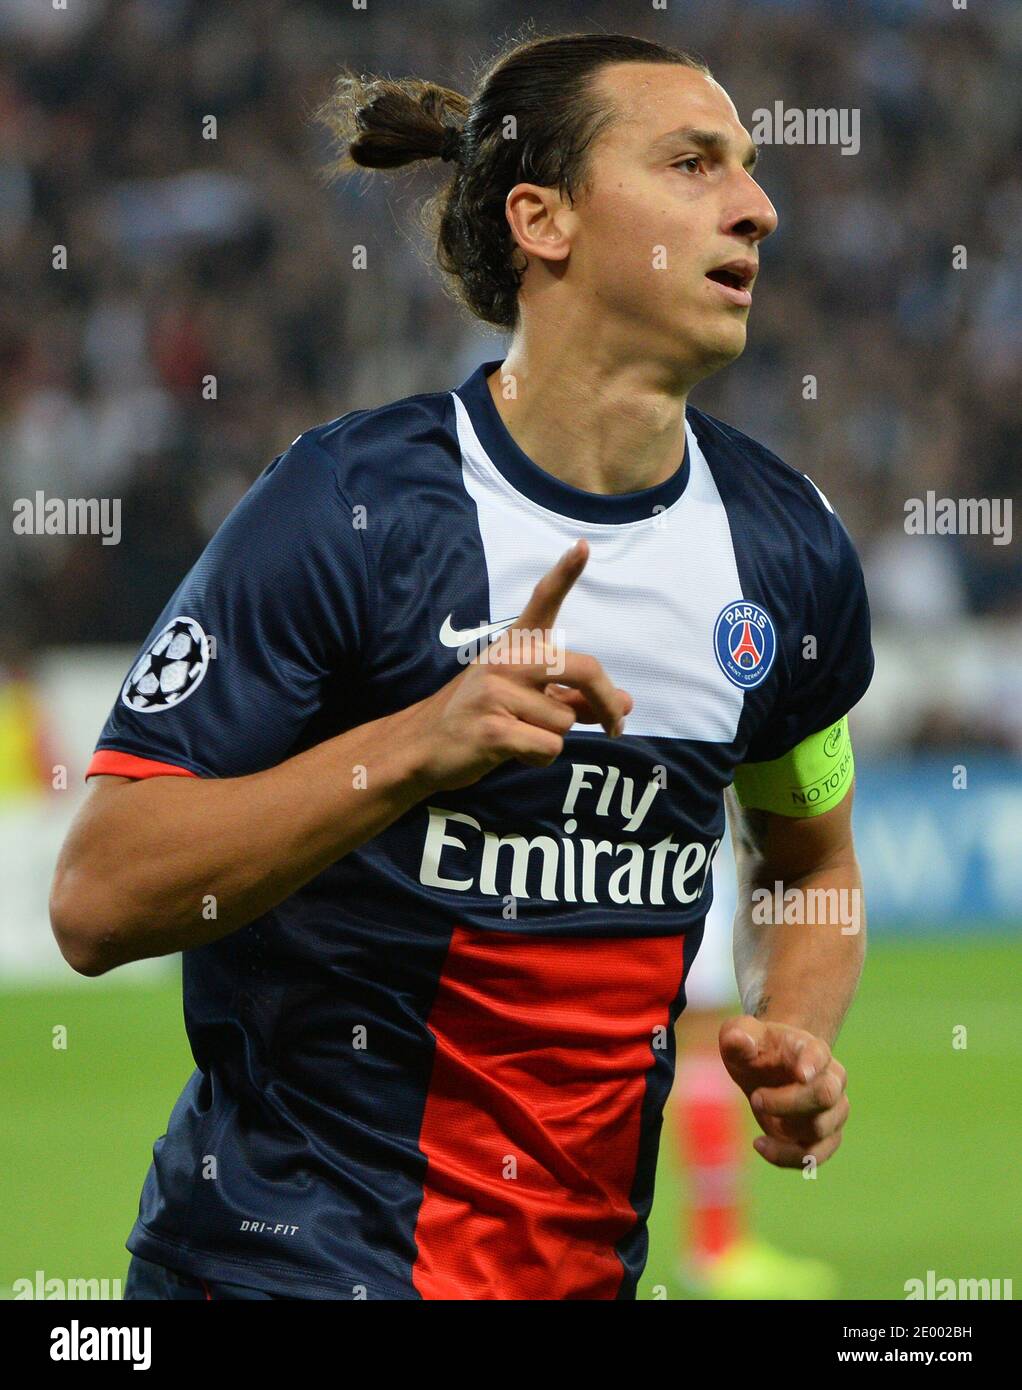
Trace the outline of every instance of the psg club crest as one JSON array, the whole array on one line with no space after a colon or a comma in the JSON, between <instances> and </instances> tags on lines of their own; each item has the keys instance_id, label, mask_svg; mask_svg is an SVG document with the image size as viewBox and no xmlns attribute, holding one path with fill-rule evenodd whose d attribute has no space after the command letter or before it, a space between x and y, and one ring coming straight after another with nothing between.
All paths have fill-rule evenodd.
<instances>
[{"instance_id":1,"label":"psg club crest","mask_svg":"<svg viewBox=\"0 0 1022 1390\"><path fill-rule=\"evenodd\" d=\"M121 699L127 707L138 713L154 713L173 708L193 693L203 679L209 664L209 643L201 626L192 618L181 616L168 623L151 644L132 670L122 688Z\"/></svg>"},{"instance_id":2,"label":"psg club crest","mask_svg":"<svg viewBox=\"0 0 1022 1390\"><path fill-rule=\"evenodd\" d=\"M727 605L718 616L714 632L714 649L719 666L729 680L744 691L755 688L765 679L771 667L776 649L776 636L773 622L765 610L758 604L743 599Z\"/></svg>"}]
</instances>

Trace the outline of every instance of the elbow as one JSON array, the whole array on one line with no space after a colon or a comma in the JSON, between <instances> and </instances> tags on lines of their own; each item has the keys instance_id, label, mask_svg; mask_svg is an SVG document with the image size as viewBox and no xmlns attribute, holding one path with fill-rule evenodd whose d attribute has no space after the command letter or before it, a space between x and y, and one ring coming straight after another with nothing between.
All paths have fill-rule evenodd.
<instances>
[{"instance_id":1,"label":"elbow","mask_svg":"<svg viewBox=\"0 0 1022 1390\"><path fill-rule=\"evenodd\" d=\"M51 928L62 957L76 973L92 978L100 976L124 962L125 957L119 952L116 931L110 927L110 920L78 873L58 868L50 893L49 906Z\"/></svg>"}]
</instances>

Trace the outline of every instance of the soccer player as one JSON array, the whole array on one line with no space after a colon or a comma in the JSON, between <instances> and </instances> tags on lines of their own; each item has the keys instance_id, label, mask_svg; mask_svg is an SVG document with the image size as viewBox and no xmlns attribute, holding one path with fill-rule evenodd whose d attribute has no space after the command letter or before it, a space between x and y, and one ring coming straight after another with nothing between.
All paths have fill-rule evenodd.
<instances>
[{"instance_id":1,"label":"soccer player","mask_svg":"<svg viewBox=\"0 0 1022 1390\"><path fill-rule=\"evenodd\" d=\"M740 799L743 893L781 880L790 892L859 890L850 824L852 764L845 717L870 682L873 664L862 572L847 532L814 484L753 440L687 405L690 388L742 352L759 250L777 215L751 174L756 152L726 93L691 56L629 37L600 34L542 38L508 51L482 79L471 101L425 82L340 78L327 114L352 163L369 168L444 160L437 256L468 307L512 335L505 360L484 363L456 390L413 397L309 429L264 470L159 615L116 700L91 765L92 789L62 851L51 898L55 933L70 964L92 976L134 959L182 951L187 1030L197 1065L158 1140L132 1235L127 1297L630 1299L644 1265L658 1139L686 973L698 948L730 784ZM834 1154L848 1113L844 1069L830 1051L862 969L862 933L762 923L750 906L737 930L743 1012L720 1030L721 1056L764 1130L755 1143L768 1163L796 1169Z\"/></svg>"}]
</instances>

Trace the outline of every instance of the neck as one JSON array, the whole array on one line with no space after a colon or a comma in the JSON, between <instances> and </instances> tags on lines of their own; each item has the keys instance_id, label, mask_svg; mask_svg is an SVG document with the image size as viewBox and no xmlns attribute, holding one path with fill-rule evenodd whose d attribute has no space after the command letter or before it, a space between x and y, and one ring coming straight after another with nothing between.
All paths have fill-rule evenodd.
<instances>
[{"instance_id":1,"label":"neck","mask_svg":"<svg viewBox=\"0 0 1022 1390\"><path fill-rule=\"evenodd\" d=\"M595 343L582 332L531 335L522 328L516 333L502 368L489 377L488 386L496 408L516 443L537 465L564 482L588 492L609 495L639 491L666 481L681 465L685 448L684 418L689 386L679 383L662 364L630 358L617 347ZM513 394L507 387L513 378Z\"/></svg>"}]
</instances>

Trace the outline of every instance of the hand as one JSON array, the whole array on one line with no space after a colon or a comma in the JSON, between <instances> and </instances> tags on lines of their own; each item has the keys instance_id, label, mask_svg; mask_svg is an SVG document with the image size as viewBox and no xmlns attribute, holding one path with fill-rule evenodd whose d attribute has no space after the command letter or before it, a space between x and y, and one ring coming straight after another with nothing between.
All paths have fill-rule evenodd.
<instances>
[{"instance_id":1,"label":"hand","mask_svg":"<svg viewBox=\"0 0 1022 1390\"><path fill-rule=\"evenodd\" d=\"M588 544L581 539L540 579L517 622L451 682L412 709L423 749L422 778L428 788L447 789L470 785L511 757L529 766L548 766L563 751L564 737L576 721L602 724L609 736L618 736L633 705L631 696L613 686L601 664L592 656L566 651L555 681L551 676L553 632L561 605L588 562ZM543 634L538 643L524 634Z\"/></svg>"},{"instance_id":2,"label":"hand","mask_svg":"<svg viewBox=\"0 0 1022 1390\"><path fill-rule=\"evenodd\" d=\"M805 1156L812 1155L818 1164L827 1160L839 1147L850 1106L845 1091L847 1075L844 1067L832 1055L826 1042L807 1031L782 1023L743 1016L725 1021L718 1037L721 1056L731 1077L747 1095L754 1114L765 1135L754 1140L754 1148L769 1162L780 1167L802 1168Z\"/></svg>"}]
</instances>

